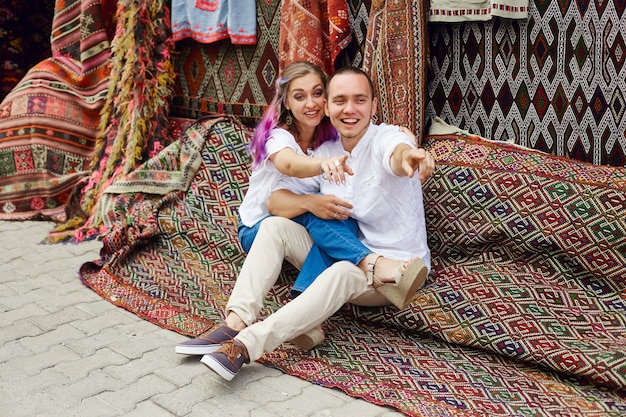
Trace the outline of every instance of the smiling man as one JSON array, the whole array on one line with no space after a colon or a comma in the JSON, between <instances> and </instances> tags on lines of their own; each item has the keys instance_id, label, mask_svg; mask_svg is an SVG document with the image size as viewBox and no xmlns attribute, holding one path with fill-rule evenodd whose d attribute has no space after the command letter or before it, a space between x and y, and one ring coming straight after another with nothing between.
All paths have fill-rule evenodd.
<instances>
[{"instance_id":1,"label":"smiling man","mask_svg":"<svg viewBox=\"0 0 626 417\"><path fill-rule=\"evenodd\" d=\"M357 67L346 67L336 71L328 83L325 111L342 140L325 142L316 149L315 157L346 155L354 173L342 182L328 181L322 175L305 179L285 177L268 202L269 212L277 216L264 220L253 245L267 234L282 245L296 243L304 237L297 233L307 233L305 229L281 228L278 216L293 218L310 210L319 194L336 195L333 210L345 216L351 216L358 221L361 241L376 253L392 259L404 260L393 276L384 278L380 274L380 257L369 265L368 275L352 263L344 261L334 262L296 297L263 320L253 323L229 340L223 342L217 351L204 355L200 361L227 380L232 379L244 364L257 359L281 344L319 325L348 302L365 306L382 306L392 304L405 309L417 290L424 284L430 265L430 252L427 245L420 177L416 173L421 166L424 172L431 172L435 161L424 150L415 148L412 139L397 126L372 124L371 119L376 109L376 101L370 78ZM235 285L247 285L263 289L249 294L259 302L274 282L262 282L261 276L255 282L247 283L238 281ZM274 229L265 226L271 223L278 223Z\"/></svg>"}]
</instances>

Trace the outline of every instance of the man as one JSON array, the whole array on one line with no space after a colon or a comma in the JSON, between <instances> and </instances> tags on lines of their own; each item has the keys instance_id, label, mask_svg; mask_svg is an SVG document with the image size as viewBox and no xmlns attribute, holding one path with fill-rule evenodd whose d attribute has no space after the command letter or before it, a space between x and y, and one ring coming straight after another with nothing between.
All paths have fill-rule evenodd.
<instances>
[{"instance_id":1,"label":"man","mask_svg":"<svg viewBox=\"0 0 626 417\"><path fill-rule=\"evenodd\" d=\"M263 320L255 323L253 315L274 282L265 282L262 278L237 281L227 307L247 323L253 323L239 331L223 337L219 349L202 357L201 362L226 379L231 380L239 371L243 364L259 358L262 354L273 350L282 343L314 328L337 311L346 302L369 306L389 305L397 297L401 298L400 305L406 305L419 286L423 285L430 263L430 252L427 246L421 184L415 173L421 164L428 159L425 150L415 148L410 138L394 126L376 126L371 122L377 103L373 95L373 87L368 75L353 66L339 69L329 80L325 110L341 137L341 141L325 143L316 150L315 156L332 156L347 152L354 175L347 178L345 184L335 184L317 177L305 180L286 179L283 187L293 190L294 194L285 189L275 192L268 204L271 213L291 218L311 209L312 200L318 201L319 192L330 197L324 200L331 218L344 219L351 215L358 221L365 245L376 252L394 259L409 259L411 267L399 269L395 275L380 276L374 261L367 276L352 263L341 261L333 264L322 273L297 297ZM257 237L262 236L263 228L276 227L277 241L299 242L306 240L304 228L281 229L286 219L275 216L265 220ZM402 283L411 281L408 287Z\"/></svg>"}]
</instances>

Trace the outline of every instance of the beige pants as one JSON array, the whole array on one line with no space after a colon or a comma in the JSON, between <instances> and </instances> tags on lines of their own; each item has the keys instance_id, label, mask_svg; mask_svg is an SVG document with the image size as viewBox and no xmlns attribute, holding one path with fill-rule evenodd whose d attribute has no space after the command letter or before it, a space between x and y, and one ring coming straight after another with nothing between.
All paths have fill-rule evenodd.
<instances>
[{"instance_id":1,"label":"beige pants","mask_svg":"<svg viewBox=\"0 0 626 417\"><path fill-rule=\"evenodd\" d=\"M356 266L346 261L337 262L322 273L305 291L282 307L263 321L256 322L264 298L275 283L281 271L283 258L300 270L311 245L311 240L305 228L291 220L279 217L269 217L263 221L238 277L226 309L235 313L249 326L235 337L245 345L252 361L258 359L263 353L272 351L282 343L292 339L320 324L338 310L347 302L365 306L375 306L388 305L389 301L368 285L365 274Z\"/></svg>"}]
</instances>

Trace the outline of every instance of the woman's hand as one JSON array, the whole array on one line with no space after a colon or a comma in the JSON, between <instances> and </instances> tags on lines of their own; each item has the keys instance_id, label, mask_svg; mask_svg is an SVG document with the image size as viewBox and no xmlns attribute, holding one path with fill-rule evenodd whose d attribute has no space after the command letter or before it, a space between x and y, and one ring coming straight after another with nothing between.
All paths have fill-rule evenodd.
<instances>
[{"instance_id":1,"label":"woman's hand","mask_svg":"<svg viewBox=\"0 0 626 417\"><path fill-rule=\"evenodd\" d=\"M332 183L339 184L345 184L345 175L353 175L353 172L347 163L348 155L342 155L342 156L326 158L320 158L319 167L320 173L324 179Z\"/></svg>"}]
</instances>

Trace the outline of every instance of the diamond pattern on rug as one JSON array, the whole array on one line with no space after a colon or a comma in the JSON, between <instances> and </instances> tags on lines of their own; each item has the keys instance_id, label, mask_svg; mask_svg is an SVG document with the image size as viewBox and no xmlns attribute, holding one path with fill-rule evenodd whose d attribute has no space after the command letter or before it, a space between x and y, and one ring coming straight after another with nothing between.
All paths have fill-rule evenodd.
<instances>
[{"instance_id":1,"label":"diamond pattern on rug","mask_svg":"<svg viewBox=\"0 0 626 417\"><path fill-rule=\"evenodd\" d=\"M264 356L261 362L320 385L337 388L373 403L388 405L412 416L534 415L538 416L619 415L626 412L626 315L624 270L625 260L626 169L594 166L513 146L460 135L432 135L425 144L438 162L436 172L423 184L433 269L426 285L403 312L392 307L364 308L347 305L324 323L327 341L308 353L286 343ZM154 187L151 194L132 192L135 181L118 180L121 187L109 197L106 222L111 232L104 236L102 258L82 265L79 273L86 284L106 299L158 325L188 335L197 335L220 319L244 257L236 236L236 211L247 188L248 168L246 146L252 131L228 119L204 119L190 126L180 140L164 150L140 170L145 186ZM261 319L290 299L289 290L296 271L287 266L266 300Z\"/></svg>"},{"instance_id":2,"label":"diamond pattern on rug","mask_svg":"<svg viewBox=\"0 0 626 417\"><path fill-rule=\"evenodd\" d=\"M590 2L586 0L568 2L542 1L529 2L529 20L494 19L488 22L455 24L430 24L430 51L433 74L427 87L427 116L438 116L450 123L490 139L511 141L527 147L600 165L626 166L626 65L626 16L622 2Z\"/></svg>"}]
</instances>

